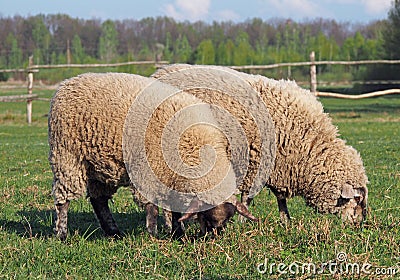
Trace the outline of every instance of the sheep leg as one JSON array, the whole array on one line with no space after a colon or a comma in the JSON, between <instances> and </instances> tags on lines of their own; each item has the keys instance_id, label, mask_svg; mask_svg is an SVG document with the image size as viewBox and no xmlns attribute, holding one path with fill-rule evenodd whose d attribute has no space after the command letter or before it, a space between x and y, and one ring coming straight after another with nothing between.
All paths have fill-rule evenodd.
<instances>
[{"instance_id":1,"label":"sheep leg","mask_svg":"<svg viewBox=\"0 0 400 280\"><path fill-rule=\"evenodd\" d=\"M90 197L90 201L93 207L95 213L100 224L100 225L104 232L106 236L116 237L121 236L121 234L117 226L115 221L112 216L110 209L108 205L108 201L110 198L106 196L102 196L98 197Z\"/></svg>"},{"instance_id":2,"label":"sheep leg","mask_svg":"<svg viewBox=\"0 0 400 280\"><path fill-rule=\"evenodd\" d=\"M56 213L56 224L54 230L57 236L61 241L65 241L67 236L67 214L70 202L71 201L67 201L64 203L59 203L55 205Z\"/></svg>"},{"instance_id":3,"label":"sheep leg","mask_svg":"<svg viewBox=\"0 0 400 280\"><path fill-rule=\"evenodd\" d=\"M281 196L277 196L277 200L280 217L281 222L286 225L290 222L290 216L288 211L287 206L286 198L285 198Z\"/></svg>"},{"instance_id":4,"label":"sheep leg","mask_svg":"<svg viewBox=\"0 0 400 280\"><path fill-rule=\"evenodd\" d=\"M164 222L164 226L168 232L172 232L172 212L168 210L165 210L164 208L163 212Z\"/></svg>"},{"instance_id":5,"label":"sheep leg","mask_svg":"<svg viewBox=\"0 0 400 280\"><path fill-rule=\"evenodd\" d=\"M158 210L158 206L151 203L147 203L145 206L146 214L146 228L149 233L153 236L156 236L157 234L157 220L159 211Z\"/></svg>"},{"instance_id":6,"label":"sheep leg","mask_svg":"<svg viewBox=\"0 0 400 280\"><path fill-rule=\"evenodd\" d=\"M172 212L172 226L171 230L172 236L173 238L177 239L181 238L184 234L184 230L182 227L182 223L178 221L182 216L182 214L178 212Z\"/></svg>"},{"instance_id":7,"label":"sheep leg","mask_svg":"<svg viewBox=\"0 0 400 280\"><path fill-rule=\"evenodd\" d=\"M275 195L277 200L280 218L281 222L285 225L289 224L290 220L290 216L288 211L285 193L280 192L276 190L273 186L269 185L267 185L274 194Z\"/></svg>"},{"instance_id":8,"label":"sheep leg","mask_svg":"<svg viewBox=\"0 0 400 280\"><path fill-rule=\"evenodd\" d=\"M241 201L244 206L248 209L253 199L249 197L249 193L246 192L242 192L241 195ZM241 223L243 223L248 219L241 215L239 215L238 220Z\"/></svg>"},{"instance_id":9,"label":"sheep leg","mask_svg":"<svg viewBox=\"0 0 400 280\"><path fill-rule=\"evenodd\" d=\"M249 195L249 193L245 192L242 192L241 196L241 200L242 204L246 206L248 208L250 205L253 199L254 198L250 198Z\"/></svg>"}]
</instances>

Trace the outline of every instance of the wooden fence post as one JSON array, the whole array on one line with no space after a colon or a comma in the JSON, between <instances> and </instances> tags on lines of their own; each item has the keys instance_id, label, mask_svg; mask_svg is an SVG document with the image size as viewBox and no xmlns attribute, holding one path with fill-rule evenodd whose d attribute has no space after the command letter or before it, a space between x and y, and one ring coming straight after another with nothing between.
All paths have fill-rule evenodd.
<instances>
[{"instance_id":1,"label":"wooden fence post","mask_svg":"<svg viewBox=\"0 0 400 280\"><path fill-rule=\"evenodd\" d=\"M315 62L315 53L313 50L310 54L310 59L311 63L310 70L310 91L314 93L318 92L317 91L317 75L316 66L314 62Z\"/></svg>"},{"instance_id":2,"label":"wooden fence post","mask_svg":"<svg viewBox=\"0 0 400 280\"><path fill-rule=\"evenodd\" d=\"M28 81L27 90L28 95L30 95L32 94L33 86L33 72L31 68L31 67L33 64L33 56L29 56L28 69L27 83ZM32 99L27 99L27 120L28 124L31 124L32 120Z\"/></svg>"}]
</instances>

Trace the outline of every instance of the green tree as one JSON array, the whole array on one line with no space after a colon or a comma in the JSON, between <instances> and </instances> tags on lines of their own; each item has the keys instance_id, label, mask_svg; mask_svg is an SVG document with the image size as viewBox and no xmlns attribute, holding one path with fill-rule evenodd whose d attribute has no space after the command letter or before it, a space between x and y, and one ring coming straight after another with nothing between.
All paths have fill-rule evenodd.
<instances>
[{"instance_id":1,"label":"green tree","mask_svg":"<svg viewBox=\"0 0 400 280\"><path fill-rule=\"evenodd\" d=\"M99 39L99 56L101 60L107 62L107 63L111 62L117 57L118 35L114 22L110 20L106 20L102 25L102 30L101 35Z\"/></svg>"},{"instance_id":2,"label":"green tree","mask_svg":"<svg viewBox=\"0 0 400 280\"><path fill-rule=\"evenodd\" d=\"M400 27L400 0L394 0L393 5L390 10L388 14L388 18L386 28L383 32L384 46L385 51L386 55L389 59L400 59Z\"/></svg>"},{"instance_id":3,"label":"green tree","mask_svg":"<svg viewBox=\"0 0 400 280\"><path fill-rule=\"evenodd\" d=\"M57 64L58 62L57 55L55 51L54 50L51 54L50 59L50 64Z\"/></svg>"},{"instance_id":4,"label":"green tree","mask_svg":"<svg viewBox=\"0 0 400 280\"><path fill-rule=\"evenodd\" d=\"M281 63L283 60L281 52L282 48L282 37L280 33L281 32L276 32L275 37L275 44L272 44L268 51L269 55L269 57L271 57L272 62L277 63Z\"/></svg>"},{"instance_id":5,"label":"green tree","mask_svg":"<svg viewBox=\"0 0 400 280\"><path fill-rule=\"evenodd\" d=\"M171 61L173 54L172 37L170 32L168 32L166 33L165 46L163 50L163 58L168 61Z\"/></svg>"},{"instance_id":6,"label":"green tree","mask_svg":"<svg viewBox=\"0 0 400 280\"><path fill-rule=\"evenodd\" d=\"M345 57L344 58L348 60L356 60L365 59L367 58L364 50L365 48L365 39L361 33L360 32L356 32L356 34L352 37L348 37L345 41L342 47L343 53Z\"/></svg>"},{"instance_id":7,"label":"green tree","mask_svg":"<svg viewBox=\"0 0 400 280\"><path fill-rule=\"evenodd\" d=\"M189 62L192 53L192 49L186 36L184 35L178 38L175 44L174 50L175 52L174 61L176 62L180 62L185 63Z\"/></svg>"},{"instance_id":8,"label":"green tree","mask_svg":"<svg viewBox=\"0 0 400 280\"><path fill-rule=\"evenodd\" d=\"M72 41L72 60L76 63L83 63L86 55L84 49L83 49L81 40L79 36L80 35L75 34Z\"/></svg>"},{"instance_id":9,"label":"green tree","mask_svg":"<svg viewBox=\"0 0 400 280\"><path fill-rule=\"evenodd\" d=\"M362 34L358 31L354 36L354 57L358 60L362 59L366 59L364 51L365 45L365 39Z\"/></svg>"},{"instance_id":10,"label":"green tree","mask_svg":"<svg viewBox=\"0 0 400 280\"><path fill-rule=\"evenodd\" d=\"M208 40L203 40L198 46L196 50L196 58L195 63L197 64L210 65L215 64L215 50L212 42L211 39L206 39Z\"/></svg>"},{"instance_id":11,"label":"green tree","mask_svg":"<svg viewBox=\"0 0 400 280\"><path fill-rule=\"evenodd\" d=\"M147 42L142 42L141 48L138 54L138 58L141 60L150 60L154 59L153 54L149 47L146 43Z\"/></svg>"},{"instance_id":12,"label":"green tree","mask_svg":"<svg viewBox=\"0 0 400 280\"><path fill-rule=\"evenodd\" d=\"M50 33L45 24L43 18L43 16L38 16L34 18L32 32L32 37L35 44L34 55L34 59L35 63L39 64L42 63L48 63L50 60L49 46L50 46L51 37Z\"/></svg>"},{"instance_id":13,"label":"green tree","mask_svg":"<svg viewBox=\"0 0 400 280\"><path fill-rule=\"evenodd\" d=\"M241 31L236 38L236 46L233 57L233 61L234 65L241 65L252 64L253 62L253 58L254 52L249 42L249 37L247 33L243 31Z\"/></svg>"},{"instance_id":14,"label":"green tree","mask_svg":"<svg viewBox=\"0 0 400 280\"><path fill-rule=\"evenodd\" d=\"M9 33L9 34L6 39L7 45L8 43L11 47L10 50L10 54L8 63L8 67L13 68L21 68L22 66L22 50L18 47L18 43L13 33Z\"/></svg>"},{"instance_id":15,"label":"green tree","mask_svg":"<svg viewBox=\"0 0 400 280\"><path fill-rule=\"evenodd\" d=\"M233 65L233 58L235 47L235 45L231 39L229 39L225 42L222 42L218 45L216 59L216 63L220 65Z\"/></svg>"}]
</instances>

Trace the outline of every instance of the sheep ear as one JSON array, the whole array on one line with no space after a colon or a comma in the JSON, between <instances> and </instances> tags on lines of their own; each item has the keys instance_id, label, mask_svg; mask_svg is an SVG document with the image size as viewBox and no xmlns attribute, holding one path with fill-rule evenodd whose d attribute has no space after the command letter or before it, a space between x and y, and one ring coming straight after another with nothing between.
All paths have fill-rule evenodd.
<instances>
[{"instance_id":1,"label":"sheep ear","mask_svg":"<svg viewBox=\"0 0 400 280\"><path fill-rule=\"evenodd\" d=\"M355 197L356 194L352 186L347 184L343 187L341 194L341 197L346 199L350 199Z\"/></svg>"}]
</instances>

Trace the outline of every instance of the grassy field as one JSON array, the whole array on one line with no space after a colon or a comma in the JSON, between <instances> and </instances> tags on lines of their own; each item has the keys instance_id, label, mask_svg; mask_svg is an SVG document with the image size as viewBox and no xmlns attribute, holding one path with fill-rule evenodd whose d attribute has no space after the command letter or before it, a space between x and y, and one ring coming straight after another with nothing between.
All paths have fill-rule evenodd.
<instances>
[{"instance_id":1,"label":"grassy field","mask_svg":"<svg viewBox=\"0 0 400 280\"><path fill-rule=\"evenodd\" d=\"M188 238L182 242L172 241L167 234L159 239L152 238L146 233L144 213L133 203L128 189L120 189L115 197L112 207L117 222L126 235L122 240L104 239L87 199L72 202L69 214L69 237L64 244L54 238L52 230L54 217L51 190L52 174L48 163L47 122L48 102L33 101L33 123L29 127L25 122L25 103L0 103L0 278L31 279L214 279L287 279L291 278L342 279L400 278L400 97L389 97L355 101L332 99L322 99L326 111L330 113L343 138L361 152L369 179L369 217L361 229L345 227L336 216L318 214L304 204L303 199L295 198L288 201L288 206L293 218L292 223L286 228L280 225L276 202L272 193L265 189L257 198L250 211L263 219L260 224L231 222L224 234L213 239L205 238ZM193 223L188 226L188 237L195 236L199 226ZM5 95L15 93L10 90L2 90L0 94ZM52 91L44 91L41 95L50 96ZM345 255L347 262L339 262ZM316 268L316 274L312 273L314 264ZM398 272L393 275L395 266Z\"/></svg>"}]
</instances>

